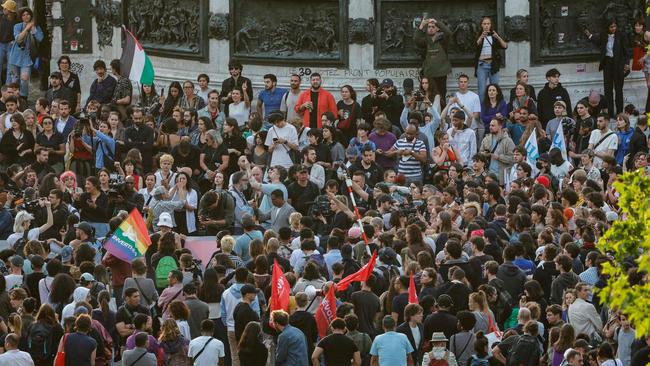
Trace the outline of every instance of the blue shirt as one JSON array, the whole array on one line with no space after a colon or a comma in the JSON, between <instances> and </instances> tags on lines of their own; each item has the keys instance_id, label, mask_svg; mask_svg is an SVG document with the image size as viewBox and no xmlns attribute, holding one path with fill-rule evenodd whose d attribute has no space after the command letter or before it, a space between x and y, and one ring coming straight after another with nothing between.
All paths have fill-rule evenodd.
<instances>
[{"instance_id":1,"label":"blue shirt","mask_svg":"<svg viewBox=\"0 0 650 366\"><path fill-rule=\"evenodd\" d=\"M516 258L513 262L516 266L520 268L527 276L532 276L534 271L535 271L536 266L535 266L534 262L531 261L524 258Z\"/></svg>"},{"instance_id":2,"label":"blue shirt","mask_svg":"<svg viewBox=\"0 0 650 366\"><path fill-rule=\"evenodd\" d=\"M276 352L276 365L281 366L303 366L308 358L307 352L308 352L306 340L304 333L300 330L290 325L287 325L278 337Z\"/></svg>"},{"instance_id":3,"label":"blue shirt","mask_svg":"<svg viewBox=\"0 0 650 366\"><path fill-rule=\"evenodd\" d=\"M245 232L237 238L233 251L245 262L247 262L252 259L249 252L250 242L255 239L263 240L263 235L259 230L254 230L249 232Z\"/></svg>"},{"instance_id":4,"label":"blue shirt","mask_svg":"<svg viewBox=\"0 0 650 366\"><path fill-rule=\"evenodd\" d=\"M329 251L324 255L324 257L325 261L330 278L333 278L333 273L332 268L333 264L337 263L338 262L342 262L342 256L339 249L333 249Z\"/></svg>"},{"instance_id":5,"label":"blue shirt","mask_svg":"<svg viewBox=\"0 0 650 366\"><path fill-rule=\"evenodd\" d=\"M288 200L288 194L287 189L285 185L281 183L262 183L262 192L264 195L261 202L258 210L262 213L266 214L270 213L273 207L271 200L271 193L275 190L281 190L283 193L284 201Z\"/></svg>"},{"instance_id":6,"label":"blue shirt","mask_svg":"<svg viewBox=\"0 0 650 366\"><path fill-rule=\"evenodd\" d=\"M413 348L405 334L394 332L396 331L389 331L376 337L371 346L370 355L378 357L380 366L407 366L407 356L414 351Z\"/></svg>"},{"instance_id":7,"label":"blue shirt","mask_svg":"<svg viewBox=\"0 0 650 366\"><path fill-rule=\"evenodd\" d=\"M14 66L25 67L32 66L33 62L30 55L30 43L28 39L28 35L27 34L23 40L24 48L20 47L17 41L12 44L9 55L9 64ZM44 37L40 27L36 26L35 29L29 32L33 32L34 37L38 42L42 41ZM25 24L22 22L15 25L13 29L14 35L17 40L19 34L23 31Z\"/></svg>"},{"instance_id":8,"label":"blue shirt","mask_svg":"<svg viewBox=\"0 0 650 366\"><path fill-rule=\"evenodd\" d=\"M265 89L260 92L258 96L258 100L262 102L264 107L264 120L267 120L268 116L272 111L276 110L280 110L282 98L287 91L286 89L278 88L277 87L272 91Z\"/></svg>"},{"instance_id":9,"label":"blue shirt","mask_svg":"<svg viewBox=\"0 0 650 366\"><path fill-rule=\"evenodd\" d=\"M104 155L107 155L109 159L115 161L115 140L99 131L96 131L96 134L94 138L94 147L95 151L96 165L97 169L104 168ZM114 167L108 167L112 169Z\"/></svg>"},{"instance_id":10,"label":"blue shirt","mask_svg":"<svg viewBox=\"0 0 650 366\"><path fill-rule=\"evenodd\" d=\"M624 160L625 155L627 155L629 148L630 142L634 131L631 127L626 131L618 131L616 132L618 139L618 147L616 153L616 158L617 164L622 165Z\"/></svg>"}]
</instances>

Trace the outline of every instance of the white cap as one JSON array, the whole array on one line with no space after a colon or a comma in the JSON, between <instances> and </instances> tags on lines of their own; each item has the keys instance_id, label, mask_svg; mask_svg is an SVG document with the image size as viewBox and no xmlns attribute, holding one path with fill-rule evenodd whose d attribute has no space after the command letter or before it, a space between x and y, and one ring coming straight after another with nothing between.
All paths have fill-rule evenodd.
<instances>
[{"instance_id":1,"label":"white cap","mask_svg":"<svg viewBox=\"0 0 650 366\"><path fill-rule=\"evenodd\" d=\"M158 227L162 226L172 228L174 227L172 219L171 214L166 212L164 212L159 215L159 219L157 225Z\"/></svg>"}]
</instances>

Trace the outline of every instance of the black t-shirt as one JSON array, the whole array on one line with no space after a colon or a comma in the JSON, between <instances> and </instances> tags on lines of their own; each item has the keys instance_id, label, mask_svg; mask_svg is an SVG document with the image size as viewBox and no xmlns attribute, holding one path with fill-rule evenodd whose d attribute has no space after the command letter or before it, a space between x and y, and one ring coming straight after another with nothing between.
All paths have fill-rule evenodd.
<instances>
[{"instance_id":1,"label":"black t-shirt","mask_svg":"<svg viewBox=\"0 0 650 366\"><path fill-rule=\"evenodd\" d=\"M313 107L310 112L310 128L317 128L318 126L318 122L319 118L318 113L318 100L319 92L310 91L310 98L313 105Z\"/></svg>"},{"instance_id":2,"label":"black t-shirt","mask_svg":"<svg viewBox=\"0 0 650 366\"><path fill-rule=\"evenodd\" d=\"M339 128L343 129L356 131L356 121L362 117L362 110L359 104L356 101L349 105L342 100L337 103L337 110L343 111L339 117Z\"/></svg>"},{"instance_id":3,"label":"black t-shirt","mask_svg":"<svg viewBox=\"0 0 650 366\"><path fill-rule=\"evenodd\" d=\"M39 288L38 290L38 285L40 280L46 277L42 272L33 272L25 276L25 284L29 295L34 298L38 300L38 304L40 307L41 302Z\"/></svg>"},{"instance_id":4,"label":"black t-shirt","mask_svg":"<svg viewBox=\"0 0 650 366\"><path fill-rule=\"evenodd\" d=\"M150 317L150 313L148 309L140 304L134 307L131 307L125 304L118 309L116 316L116 323L124 322L126 325L133 324L133 318L138 314L144 314Z\"/></svg>"},{"instance_id":5,"label":"black t-shirt","mask_svg":"<svg viewBox=\"0 0 650 366\"><path fill-rule=\"evenodd\" d=\"M350 360L353 359L354 353L358 351L358 349L352 340L345 335L333 333L327 336L320 341L317 346L323 349L324 351L325 366L350 366Z\"/></svg>"},{"instance_id":6,"label":"black t-shirt","mask_svg":"<svg viewBox=\"0 0 650 366\"><path fill-rule=\"evenodd\" d=\"M66 364L73 365L90 365L92 352L96 349L98 345L96 340L89 335L76 332L77 333L71 333L67 336L64 347L64 350L66 354Z\"/></svg>"},{"instance_id":7,"label":"black t-shirt","mask_svg":"<svg viewBox=\"0 0 650 366\"><path fill-rule=\"evenodd\" d=\"M369 334L372 337L377 334L374 324L374 319L377 313L380 309L380 301L375 293L367 291L356 291L351 296L351 302L354 306L356 315L357 315L359 322L358 331Z\"/></svg>"},{"instance_id":8,"label":"black t-shirt","mask_svg":"<svg viewBox=\"0 0 650 366\"><path fill-rule=\"evenodd\" d=\"M240 302L236 306L233 312L233 317L235 325L235 338L239 341L246 325L247 324L252 321L259 321L259 316L251 307L248 303Z\"/></svg>"},{"instance_id":9,"label":"black t-shirt","mask_svg":"<svg viewBox=\"0 0 650 366\"><path fill-rule=\"evenodd\" d=\"M404 322L404 310L405 308L408 304L408 293L401 293L393 298L392 305L392 312L396 312L398 315L398 319L397 324L400 324Z\"/></svg>"},{"instance_id":10,"label":"black t-shirt","mask_svg":"<svg viewBox=\"0 0 650 366\"><path fill-rule=\"evenodd\" d=\"M220 144L217 148L214 148L205 144L203 148L202 154L205 154L204 158L204 162L208 169L215 171L219 165L220 166L223 162L222 156L228 156L228 154L224 144Z\"/></svg>"},{"instance_id":11,"label":"black t-shirt","mask_svg":"<svg viewBox=\"0 0 650 366\"><path fill-rule=\"evenodd\" d=\"M309 181L305 188L296 182L289 185L288 190L288 196L291 201L291 205L299 212L303 215L307 215L311 206L316 198L320 193L318 187L313 183Z\"/></svg>"}]
</instances>

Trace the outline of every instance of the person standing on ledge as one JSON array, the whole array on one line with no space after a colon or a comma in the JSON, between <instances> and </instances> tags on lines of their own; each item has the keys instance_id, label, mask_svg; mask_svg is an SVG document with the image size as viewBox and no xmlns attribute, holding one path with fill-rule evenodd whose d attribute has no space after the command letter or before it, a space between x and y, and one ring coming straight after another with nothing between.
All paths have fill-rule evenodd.
<instances>
[{"instance_id":1,"label":"person standing on ledge","mask_svg":"<svg viewBox=\"0 0 650 366\"><path fill-rule=\"evenodd\" d=\"M441 96L441 108L445 107L446 86L447 76L451 70L451 64L448 57L448 50L449 40L452 34L449 28L443 23L431 18L424 18L421 23L418 29L415 30L414 41L417 47L426 52L422 67L422 74L428 78L435 85L435 89L439 91Z\"/></svg>"},{"instance_id":2,"label":"person standing on ledge","mask_svg":"<svg viewBox=\"0 0 650 366\"><path fill-rule=\"evenodd\" d=\"M476 42L477 45L475 53L476 64L475 65L475 76L477 77L478 93L482 104L485 98L486 90L488 84L499 84L499 72L502 60L501 50L507 49L507 42L501 38L493 28L492 18L485 16L481 22L481 32Z\"/></svg>"},{"instance_id":3,"label":"person standing on ledge","mask_svg":"<svg viewBox=\"0 0 650 366\"><path fill-rule=\"evenodd\" d=\"M610 118L614 118L617 113L623 113L624 100L623 91L623 87L625 75L630 72L629 65L631 57L631 51L628 45L627 37L623 32L618 30L615 18L607 21L607 32L602 34L594 34L589 30L585 28L584 33L588 39L598 47L600 51L599 71L603 70L603 77L605 96L609 110L609 114ZM614 104L614 91L616 94L616 104Z\"/></svg>"}]
</instances>

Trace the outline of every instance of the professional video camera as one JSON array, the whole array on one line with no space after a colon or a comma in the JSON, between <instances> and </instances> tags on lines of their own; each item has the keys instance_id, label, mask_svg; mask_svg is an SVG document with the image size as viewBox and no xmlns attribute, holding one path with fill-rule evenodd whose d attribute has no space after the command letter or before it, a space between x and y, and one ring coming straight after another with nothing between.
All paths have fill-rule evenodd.
<instances>
[{"instance_id":1,"label":"professional video camera","mask_svg":"<svg viewBox=\"0 0 650 366\"><path fill-rule=\"evenodd\" d=\"M109 178L109 192L108 190L109 197L112 196L116 196L120 194L124 191L125 185L125 181L123 176L116 174L111 174Z\"/></svg>"}]
</instances>

